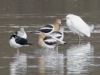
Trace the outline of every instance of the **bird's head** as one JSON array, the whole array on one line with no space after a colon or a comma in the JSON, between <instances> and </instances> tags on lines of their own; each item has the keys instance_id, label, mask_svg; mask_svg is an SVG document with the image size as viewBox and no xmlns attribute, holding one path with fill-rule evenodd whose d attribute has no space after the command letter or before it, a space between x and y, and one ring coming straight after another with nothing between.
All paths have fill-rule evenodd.
<instances>
[{"instance_id":1,"label":"bird's head","mask_svg":"<svg viewBox=\"0 0 100 75\"><path fill-rule=\"evenodd\" d=\"M55 23L57 24L61 24L61 19L56 19Z\"/></svg>"},{"instance_id":2,"label":"bird's head","mask_svg":"<svg viewBox=\"0 0 100 75\"><path fill-rule=\"evenodd\" d=\"M10 39L13 39L17 37L17 35L11 35Z\"/></svg>"},{"instance_id":3,"label":"bird's head","mask_svg":"<svg viewBox=\"0 0 100 75\"><path fill-rule=\"evenodd\" d=\"M72 14L68 14L66 17L66 20L70 19L76 16L77 15Z\"/></svg>"},{"instance_id":4,"label":"bird's head","mask_svg":"<svg viewBox=\"0 0 100 75\"><path fill-rule=\"evenodd\" d=\"M69 18L69 16L66 16L66 20L70 19Z\"/></svg>"},{"instance_id":5,"label":"bird's head","mask_svg":"<svg viewBox=\"0 0 100 75\"><path fill-rule=\"evenodd\" d=\"M40 34L39 37L39 39L44 39L45 37L45 35L44 34Z\"/></svg>"},{"instance_id":6,"label":"bird's head","mask_svg":"<svg viewBox=\"0 0 100 75\"><path fill-rule=\"evenodd\" d=\"M21 27L20 30L22 32L24 32L24 28Z\"/></svg>"}]
</instances>

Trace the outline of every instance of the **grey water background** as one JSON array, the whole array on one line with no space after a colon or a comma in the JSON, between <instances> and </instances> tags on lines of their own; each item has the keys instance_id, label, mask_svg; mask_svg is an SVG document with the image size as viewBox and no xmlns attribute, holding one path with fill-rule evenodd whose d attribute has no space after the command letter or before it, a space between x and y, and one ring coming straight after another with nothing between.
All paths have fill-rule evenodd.
<instances>
[{"instance_id":1,"label":"grey water background","mask_svg":"<svg viewBox=\"0 0 100 75\"><path fill-rule=\"evenodd\" d=\"M0 75L99 75L100 73L100 26L100 0L0 0ZM79 46L77 38L78 36L73 34L69 31L67 27L65 29L66 34L64 39L67 43L68 44L59 46L59 53L57 54L52 54L52 51L50 50L45 50L40 47L37 42L38 42L38 35L32 34L29 32L36 30L45 25L51 23L53 24L56 18L65 18L66 15L71 13L71 14L75 14L81 17L85 22L89 24L89 25L94 24L95 28L93 32L92 33L90 38L84 37L81 38L81 43ZM19 30L20 27L24 27L27 33L29 42L33 43L33 46L26 47L20 48L20 52L19 59L17 57L17 50L9 46L9 39L12 34L16 31ZM62 21L63 24L65 24L65 21Z\"/></svg>"}]
</instances>

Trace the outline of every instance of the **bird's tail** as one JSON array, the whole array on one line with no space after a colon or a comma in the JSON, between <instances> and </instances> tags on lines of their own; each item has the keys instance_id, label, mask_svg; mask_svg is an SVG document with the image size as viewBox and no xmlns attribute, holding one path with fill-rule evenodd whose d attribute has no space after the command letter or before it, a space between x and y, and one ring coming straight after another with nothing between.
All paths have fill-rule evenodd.
<instances>
[{"instance_id":1,"label":"bird's tail","mask_svg":"<svg viewBox=\"0 0 100 75\"><path fill-rule=\"evenodd\" d=\"M94 25L91 25L90 27L90 31L91 33L94 29Z\"/></svg>"},{"instance_id":2,"label":"bird's tail","mask_svg":"<svg viewBox=\"0 0 100 75\"><path fill-rule=\"evenodd\" d=\"M23 46L25 46L34 45L30 43L28 43Z\"/></svg>"},{"instance_id":3,"label":"bird's tail","mask_svg":"<svg viewBox=\"0 0 100 75\"><path fill-rule=\"evenodd\" d=\"M54 37L51 37L56 40L57 40L57 44L66 44L66 42L58 39Z\"/></svg>"},{"instance_id":4,"label":"bird's tail","mask_svg":"<svg viewBox=\"0 0 100 75\"><path fill-rule=\"evenodd\" d=\"M34 45L31 43L26 43L29 45Z\"/></svg>"},{"instance_id":5,"label":"bird's tail","mask_svg":"<svg viewBox=\"0 0 100 75\"><path fill-rule=\"evenodd\" d=\"M66 42L61 40L57 40L57 44L66 44Z\"/></svg>"}]
</instances>

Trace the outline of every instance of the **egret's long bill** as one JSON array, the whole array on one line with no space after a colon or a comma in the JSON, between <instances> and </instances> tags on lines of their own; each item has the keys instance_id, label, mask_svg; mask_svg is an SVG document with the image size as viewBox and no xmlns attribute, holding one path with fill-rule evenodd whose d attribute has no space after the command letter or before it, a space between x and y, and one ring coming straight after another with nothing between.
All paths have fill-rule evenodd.
<instances>
[{"instance_id":1,"label":"egret's long bill","mask_svg":"<svg viewBox=\"0 0 100 75\"><path fill-rule=\"evenodd\" d=\"M61 20L66 20L66 18L62 18Z\"/></svg>"},{"instance_id":2,"label":"egret's long bill","mask_svg":"<svg viewBox=\"0 0 100 75\"><path fill-rule=\"evenodd\" d=\"M70 17L66 17L66 21L68 18Z\"/></svg>"}]
</instances>

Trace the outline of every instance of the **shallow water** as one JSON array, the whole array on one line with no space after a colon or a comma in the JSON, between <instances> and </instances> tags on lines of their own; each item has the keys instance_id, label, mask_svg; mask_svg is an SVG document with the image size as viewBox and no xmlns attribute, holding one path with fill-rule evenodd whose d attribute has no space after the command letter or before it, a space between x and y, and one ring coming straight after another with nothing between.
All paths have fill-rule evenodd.
<instances>
[{"instance_id":1,"label":"shallow water","mask_svg":"<svg viewBox=\"0 0 100 75\"><path fill-rule=\"evenodd\" d=\"M75 0L59 0L58 1L56 5L53 3L57 1L57 0L51 0L53 1L45 0L42 2L43 1L33 0L26 0L22 1L18 0L18 3L17 1L13 2L11 1L7 2L5 1L1 1L2 5L3 4L0 11L0 44L0 75L99 75L100 73L100 40L100 19L99 15L100 15L99 3L100 1L98 0L93 1L89 0L90 1L79 0L81 1ZM82 17L89 25L94 24L95 26L95 28L90 38L85 37L81 37L81 42L79 45L77 40L78 36L73 34L69 31L67 27L65 29L65 36L64 40L68 43L65 45L60 45L58 54L54 53L52 53L52 50L45 50L40 47L37 42L38 40L38 35L32 34L31 35L30 31L36 30L44 25L53 23L56 18L63 18L69 13L71 13L76 14ZM17 50L9 46L9 39L11 35L12 34L16 31L19 30L20 27L24 27L27 33L29 42L33 43L33 46L26 47L20 48L20 53L18 58L17 51ZM65 24L65 21L62 21L63 24ZM52 3L52 5L49 4ZM37 9L34 8L38 7L37 8ZM44 5L42 4L45 3ZM40 7L39 5L40 3ZM89 4L89 8L88 6Z\"/></svg>"}]
</instances>

